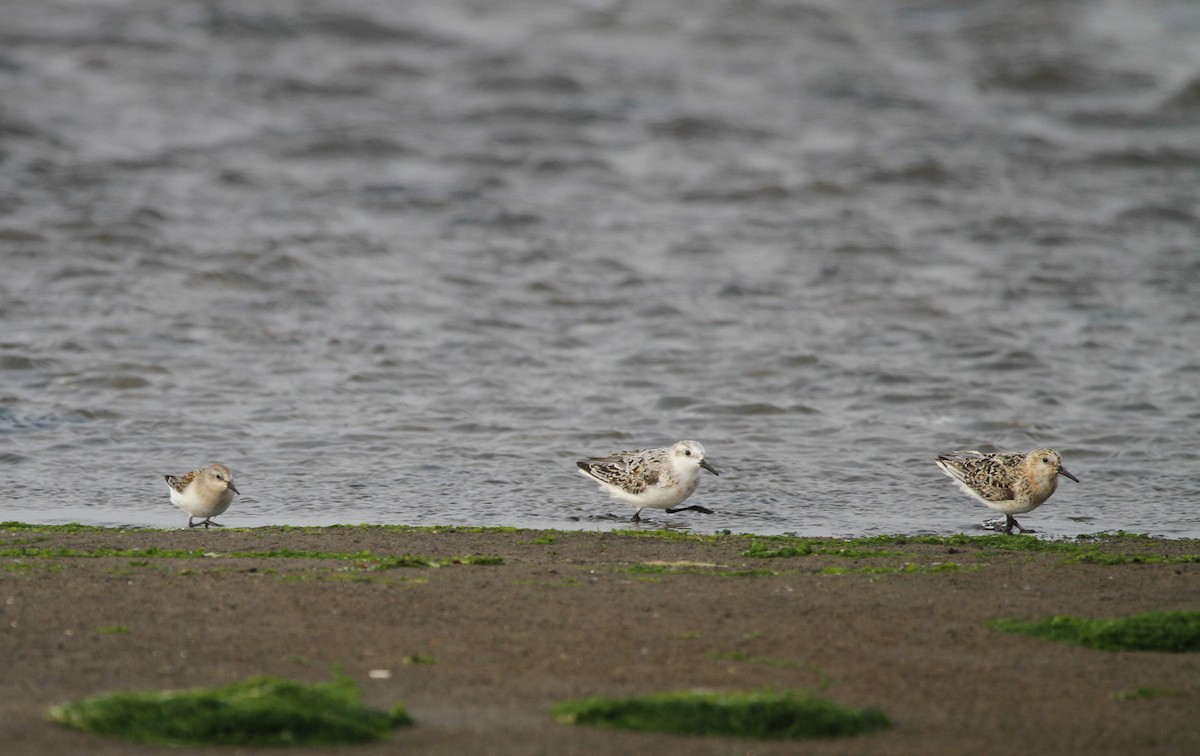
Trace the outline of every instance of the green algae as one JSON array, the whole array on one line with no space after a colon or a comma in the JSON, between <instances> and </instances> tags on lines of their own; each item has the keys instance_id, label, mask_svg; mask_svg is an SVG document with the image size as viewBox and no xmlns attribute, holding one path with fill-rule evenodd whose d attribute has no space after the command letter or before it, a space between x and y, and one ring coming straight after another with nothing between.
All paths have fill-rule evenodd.
<instances>
[{"instance_id":1,"label":"green algae","mask_svg":"<svg viewBox=\"0 0 1200 756\"><path fill-rule=\"evenodd\" d=\"M775 535L735 534L726 531L710 534L662 530L622 529L599 534L600 538L640 539L666 543L735 546L743 557L764 559L815 556L857 559L903 556L896 548L912 545L944 547L952 553L962 550L983 556L1005 553L1044 553L1061 555L1064 564L1124 565L1129 564L1179 564L1200 563L1200 548L1181 554L1157 554L1150 551L1164 539L1121 531L1057 539L1040 538L1032 535L885 535L846 539L807 538L795 534ZM33 525L11 521L0 524L0 532L8 536L8 543L0 546L0 557L31 557L125 556L132 558L183 558L214 557L355 560L387 570L390 566L438 566L446 563L485 564L485 557L430 559L423 557L382 555L370 552L326 552L296 548L247 551L217 554L202 549L116 548L39 548L36 543L61 534L105 534L120 538L128 535L161 532L150 529L126 529L79 525ZM224 533L243 533L258 537L285 535L319 535L325 533L378 533L425 536L460 533L501 535L519 533L539 545L560 544L597 535L581 531L546 529L532 530L502 527L381 525L333 525L329 526L272 526L248 529L227 529ZM203 543L221 544L219 536Z\"/></svg>"},{"instance_id":2,"label":"green algae","mask_svg":"<svg viewBox=\"0 0 1200 756\"><path fill-rule=\"evenodd\" d=\"M1200 611L1177 611L1173 612L1152 612L1114 619L1089 619L1064 615L1029 621L1014 619L997 619L987 624L994 629L1050 640L1070 643L1094 649L1110 651L1139 651L1200 652Z\"/></svg>"},{"instance_id":3,"label":"green algae","mask_svg":"<svg viewBox=\"0 0 1200 756\"><path fill-rule=\"evenodd\" d=\"M123 625L113 625L113 626L96 627L95 633L103 635L119 635L130 634L131 632L130 627Z\"/></svg>"},{"instance_id":4,"label":"green algae","mask_svg":"<svg viewBox=\"0 0 1200 756\"><path fill-rule=\"evenodd\" d=\"M698 574L727 577L752 577L773 576L780 573L767 569L740 569L722 565L685 562L650 562L631 565L625 568L627 572L640 575L675 574Z\"/></svg>"},{"instance_id":5,"label":"green algae","mask_svg":"<svg viewBox=\"0 0 1200 756\"><path fill-rule=\"evenodd\" d=\"M125 549L106 547L98 547L90 549L79 549L63 547L11 546L0 548L0 557L45 559L50 558L101 558L106 557L176 559L196 559L206 557L206 552L202 549L165 549L156 547Z\"/></svg>"},{"instance_id":6,"label":"green algae","mask_svg":"<svg viewBox=\"0 0 1200 756\"><path fill-rule=\"evenodd\" d=\"M111 533L115 528L100 526L92 526L75 523L55 525L46 525L26 523L15 521L0 522L0 531L17 531L37 533L53 533L57 534L70 533Z\"/></svg>"},{"instance_id":7,"label":"green algae","mask_svg":"<svg viewBox=\"0 0 1200 756\"><path fill-rule=\"evenodd\" d=\"M1182 697L1187 696L1186 692L1178 690L1149 687L1144 686L1133 689L1129 689L1117 691L1112 694L1112 698L1118 701L1148 699L1166 697Z\"/></svg>"},{"instance_id":8,"label":"green algae","mask_svg":"<svg viewBox=\"0 0 1200 756\"><path fill-rule=\"evenodd\" d=\"M244 746L329 745L377 741L387 738L393 728L413 722L400 704L389 713L366 708L359 704L359 688L347 677L328 683L309 685L277 678L258 677L222 687L177 691L120 693L99 696L51 708L49 715L55 721L84 731L155 745L235 745Z\"/></svg>"},{"instance_id":9,"label":"green algae","mask_svg":"<svg viewBox=\"0 0 1200 756\"><path fill-rule=\"evenodd\" d=\"M434 558L417 555L383 555L367 550L356 552L336 552L308 551L289 548L255 551L212 552L201 549L167 549L155 547L125 549L106 547L83 549L62 547L11 546L0 549L0 558L56 559L61 558L136 558L139 562L134 566L147 566L149 559L197 559L210 558L325 560L360 562L377 569L390 569L400 567L439 567L453 565L500 565L504 563L502 557L490 555L466 555L441 558Z\"/></svg>"},{"instance_id":10,"label":"green algae","mask_svg":"<svg viewBox=\"0 0 1200 756\"><path fill-rule=\"evenodd\" d=\"M436 658L428 654L415 653L404 656L402 660L403 664L408 665L436 665L438 662Z\"/></svg>"},{"instance_id":11,"label":"green algae","mask_svg":"<svg viewBox=\"0 0 1200 756\"><path fill-rule=\"evenodd\" d=\"M553 716L562 723L593 725L629 730L705 736L727 736L767 739L781 739L850 736L885 728L890 724L887 715L875 708L859 709L847 706L800 691L734 693L698 692L672 692L628 698L590 698L560 703L553 708Z\"/></svg>"},{"instance_id":12,"label":"green algae","mask_svg":"<svg viewBox=\"0 0 1200 756\"><path fill-rule=\"evenodd\" d=\"M849 558L867 558L893 556L902 556L901 552L857 548L853 546L840 545L844 542L813 541L808 540L782 545L772 548L765 542L755 539L746 550L739 552L741 556L755 558L783 558L819 555Z\"/></svg>"},{"instance_id":13,"label":"green algae","mask_svg":"<svg viewBox=\"0 0 1200 756\"><path fill-rule=\"evenodd\" d=\"M825 575L844 575L853 574L876 575L911 574L922 574L957 571L961 569L960 565L954 562L942 562L928 565L906 564L895 567L873 566L852 567L840 566L828 566L821 569L818 574Z\"/></svg>"},{"instance_id":14,"label":"green algae","mask_svg":"<svg viewBox=\"0 0 1200 756\"><path fill-rule=\"evenodd\" d=\"M721 652L714 651L707 654L707 657L714 660L744 662L745 663L788 668L795 668L798 664L793 661L764 656L755 656L741 651Z\"/></svg>"},{"instance_id":15,"label":"green algae","mask_svg":"<svg viewBox=\"0 0 1200 756\"><path fill-rule=\"evenodd\" d=\"M1074 556L1069 561L1077 563L1107 565L1146 564L1177 564L1200 563L1200 554L1165 555L1138 553L1103 553L1099 551L1087 551Z\"/></svg>"}]
</instances>

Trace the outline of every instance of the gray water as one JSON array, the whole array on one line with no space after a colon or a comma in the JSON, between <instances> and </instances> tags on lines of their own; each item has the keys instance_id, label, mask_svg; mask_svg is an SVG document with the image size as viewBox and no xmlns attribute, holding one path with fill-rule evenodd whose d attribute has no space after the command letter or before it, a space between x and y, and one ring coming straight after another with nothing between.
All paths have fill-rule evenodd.
<instances>
[{"instance_id":1,"label":"gray water","mask_svg":"<svg viewBox=\"0 0 1200 756\"><path fill-rule=\"evenodd\" d=\"M161 476L220 461L232 466L242 495L220 520L228 525L362 523L454 524L603 529L626 526L631 511L576 474L576 458L695 438L723 475L705 476L693 500L716 514L657 515L646 527L824 535L975 532L992 513L963 495L931 463L939 451L1056 448L1077 477L1022 523L1054 536L1119 529L1200 538L1200 6L1190 0L891 2L748 0L505 2L43 0L0 3L0 520L181 527Z\"/></svg>"}]
</instances>

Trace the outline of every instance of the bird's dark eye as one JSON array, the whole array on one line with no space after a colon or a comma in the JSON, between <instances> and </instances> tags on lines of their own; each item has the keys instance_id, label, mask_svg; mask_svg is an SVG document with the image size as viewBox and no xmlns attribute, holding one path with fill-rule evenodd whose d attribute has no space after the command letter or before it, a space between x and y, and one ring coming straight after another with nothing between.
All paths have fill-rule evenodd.
<instances>
[{"instance_id":1,"label":"bird's dark eye","mask_svg":"<svg viewBox=\"0 0 1200 756\"><path fill-rule=\"evenodd\" d=\"M1043 457L1042 460L1043 463L1048 464L1049 464L1050 460L1046 457Z\"/></svg>"},{"instance_id":2,"label":"bird's dark eye","mask_svg":"<svg viewBox=\"0 0 1200 756\"><path fill-rule=\"evenodd\" d=\"M692 452L689 450L685 450L685 455L690 456L692 455Z\"/></svg>"}]
</instances>

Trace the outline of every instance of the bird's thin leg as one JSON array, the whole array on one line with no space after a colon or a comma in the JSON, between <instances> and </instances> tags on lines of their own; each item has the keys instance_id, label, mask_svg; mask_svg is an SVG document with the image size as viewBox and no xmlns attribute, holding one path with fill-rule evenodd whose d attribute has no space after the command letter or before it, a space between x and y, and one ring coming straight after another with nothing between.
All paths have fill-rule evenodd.
<instances>
[{"instance_id":1,"label":"bird's thin leg","mask_svg":"<svg viewBox=\"0 0 1200 756\"><path fill-rule=\"evenodd\" d=\"M1014 517L1010 515L1006 515L1006 521L1005 534L1011 534L1014 527L1021 533L1037 533L1035 530L1022 527Z\"/></svg>"},{"instance_id":2,"label":"bird's thin leg","mask_svg":"<svg viewBox=\"0 0 1200 756\"><path fill-rule=\"evenodd\" d=\"M197 527L202 524L203 524L203 522L199 523L193 523L193 517L189 515L188 527L190 528Z\"/></svg>"},{"instance_id":3,"label":"bird's thin leg","mask_svg":"<svg viewBox=\"0 0 1200 756\"><path fill-rule=\"evenodd\" d=\"M691 510L706 514L712 514L713 510L707 508L699 505L692 505L690 506L673 508L665 510L669 513L676 513L684 511Z\"/></svg>"},{"instance_id":4,"label":"bird's thin leg","mask_svg":"<svg viewBox=\"0 0 1200 756\"><path fill-rule=\"evenodd\" d=\"M636 510L633 516L631 521L634 522L640 522L640 509L639 509L637 510Z\"/></svg>"}]
</instances>

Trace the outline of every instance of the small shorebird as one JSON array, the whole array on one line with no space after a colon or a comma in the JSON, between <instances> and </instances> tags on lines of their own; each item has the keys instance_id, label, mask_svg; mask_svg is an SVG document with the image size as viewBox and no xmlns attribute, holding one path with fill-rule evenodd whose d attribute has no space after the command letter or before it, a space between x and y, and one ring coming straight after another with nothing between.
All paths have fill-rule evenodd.
<instances>
[{"instance_id":1,"label":"small shorebird","mask_svg":"<svg viewBox=\"0 0 1200 756\"><path fill-rule=\"evenodd\" d=\"M942 471L956 481L961 489L988 507L1004 514L1006 518L1005 533L1010 535L1014 526L1022 533L1037 531L1024 529L1012 515L1029 512L1041 505L1055 492L1059 474L1078 482L1077 478L1063 467L1059 452L1043 447L1028 453L997 453L983 454L976 451L956 452L938 457L935 462Z\"/></svg>"},{"instance_id":2,"label":"small shorebird","mask_svg":"<svg viewBox=\"0 0 1200 756\"><path fill-rule=\"evenodd\" d=\"M219 515L226 511L232 502L234 495L240 493L234 485L230 469L222 464L213 464L206 468L191 471L181 476L165 475L165 479L170 489L170 501L189 515L188 527L196 527L203 525L206 529L210 526L223 527L220 523L211 522L211 518ZM193 517L203 517L201 521L193 523Z\"/></svg>"},{"instance_id":3,"label":"small shorebird","mask_svg":"<svg viewBox=\"0 0 1200 756\"><path fill-rule=\"evenodd\" d=\"M640 522L640 511L644 508L662 509L669 513L692 510L711 515L712 510L696 505L685 507L677 506L694 492L698 483L698 472L701 467L716 475L720 475L704 458L704 447L696 441L684 440L666 448L618 452L606 457L584 459L576 462L581 474L596 481L615 498L626 501L636 509L631 521Z\"/></svg>"}]
</instances>

